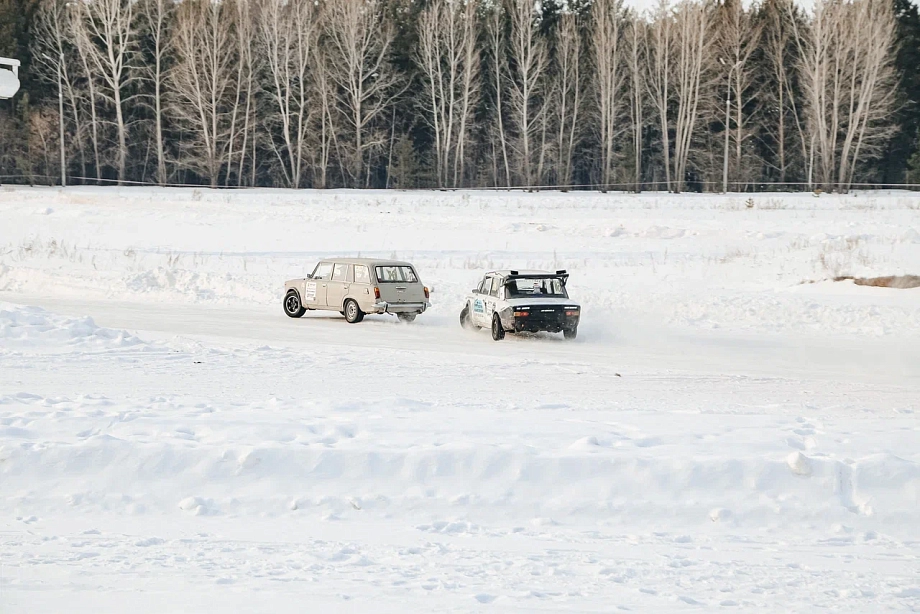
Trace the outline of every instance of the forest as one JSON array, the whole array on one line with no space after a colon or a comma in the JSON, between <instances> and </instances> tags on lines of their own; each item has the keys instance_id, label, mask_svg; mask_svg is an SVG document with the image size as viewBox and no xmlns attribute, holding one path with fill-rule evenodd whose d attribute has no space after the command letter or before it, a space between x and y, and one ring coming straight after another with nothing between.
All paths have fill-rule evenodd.
<instances>
[{"instance_id":1,"label":"forest","mask_svg":"<svg viewBox=\"0 0 920 614\"><path fill-rule=\"evenodd\" d=\"M312 188L490 188L705 191L815 190L842 192L865 186L920 184L920 14L911 0L819 0L806 9L791 0L664 0L642 12L614 0L135 0L0 0L0 56L21 59L22 90L12 99L0 101L0 183L61 184L137 184Z\"/></svg>"}]
</instances>

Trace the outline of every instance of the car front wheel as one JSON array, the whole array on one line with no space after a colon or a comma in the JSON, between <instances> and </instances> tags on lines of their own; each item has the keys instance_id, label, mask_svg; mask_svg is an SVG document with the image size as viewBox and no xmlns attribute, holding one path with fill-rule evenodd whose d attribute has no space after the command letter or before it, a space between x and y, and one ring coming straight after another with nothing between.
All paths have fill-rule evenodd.
<instances>
[{"instance_id":1,"label":"car front wheel","mask_svg":"<svg viewBox=\"0 0 920 614\"><path fill-rule=\"evenodd\" d=\"M292 318L300 318L307 310L302 306L300 298L298 294L295 290L290 290L286 295L283 303L285 314Z\"/></svg>"},{"instance_id":2,"label":"car front wheel","mask_svg":"<svg viewBox=\"0 0 920 614\"><path fill-rule=\"evenodd\" d=\"M473 323L470 313L468 303L463 309L460 314L460 323L462 328L466 330L479 330L481 327Z\"/></svg>"},{"instance_id":3,"label":"car front wheel","mask_svg":"<svg viewBox=\"0 0 920 614\"><path fill-rule=\"evenodd\" d=\"M491 331L493 340L497 341L502 340L505 336L505 332L500 320L498 314L493 315Z\"/></svg>"},{"instance_id":4,"label":"car front wheel","mask_svg":"<svg viewBox=\"0 0 920 614\"><path fill-rule=\"evenodd\" d=\"M361 310L356 301L349 299L345 304L344 309L344 313L347 323L358 323L362 321L365 314Z\"/></svg>"}]
</instances>

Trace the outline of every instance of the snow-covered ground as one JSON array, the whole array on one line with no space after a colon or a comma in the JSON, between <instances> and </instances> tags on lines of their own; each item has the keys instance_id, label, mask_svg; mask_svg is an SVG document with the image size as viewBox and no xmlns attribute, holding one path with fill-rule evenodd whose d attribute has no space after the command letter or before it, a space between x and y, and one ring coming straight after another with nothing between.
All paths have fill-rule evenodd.
<instances>
[{"instance_id":1,"label":"snow-covered ground","mask_svg":"<svg viewBox=\"0 0 920 614\"><path fill-rule=\"evenodd\" d=\"M920 611L920 289L896 290L829 281L832 277L920 274L920 194L790 195L537 194L478 192L324 192L2 187L0 196L0 612L10 612L574 612L739 611ZM283 280L309 272L319 256L361 254L412 260L433 292L434 308L409 326L375 315L356 326L328 312L288 320L279 306ZM547 335L492 339L458 327L461 298L489 268L567 268L584 313L578 341Z\"/></svg>"}]
</instances>

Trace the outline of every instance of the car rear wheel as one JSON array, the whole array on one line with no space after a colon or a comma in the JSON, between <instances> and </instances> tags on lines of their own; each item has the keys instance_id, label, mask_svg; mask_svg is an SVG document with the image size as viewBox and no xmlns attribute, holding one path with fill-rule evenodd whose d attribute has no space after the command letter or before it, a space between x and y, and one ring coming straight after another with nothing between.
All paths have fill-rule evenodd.
<instances>
[{"instance_id":1,"label":"car rear wheel","mask_svg":"<svg viewBox=\"0 0 920 614\"><path fill-rule=\"evenodd\" d=\"M498 314L493 315L491 331L493 340L497 341L502 340L505 336L505 332L500 320Z\"/></svg>"},{"instance_id":2,"label":"car rear wheel","mask_svg":"<svg viewBox=\"0 0 920 614\"><path fill-rule=\"evenodd\" d=\"M400 322L409 323L413 322L416 318L417 314L415 313L397 313L397 317Z\"/></svg>"},{"instance_id":3,"label":"car rear wheel","mask_svg":"<svg viewBox=\"0 0 920 614\"><path fill-rule=\"evenodd\" d=\"M577 326L576 328L566 329L563 330L563 334L565 339L570 340L577 338Z\"/></svg>"},{"instance_id":4,"label":"car rear wheel","mask_svg":"<svg viewBox=\"0 0 920 614\"><path fill-rule=\"evenodd\" d=\"M285 314L292 318L299 318L307 311L303 307L298 293L294 290L290 290L286 295L283 303Z\"/></svg>"},{"instance_id":5,"label":"car rear wheel","mask_svg":"<svg viewBox=\"0 0 920 614\"><path fill-rule=\"evenodd\" d=\"M360 323L364 318L364 311L363 313L355 300L348 299L344 306L344 313L347 323Z\"/></svg>"}]
</instances>

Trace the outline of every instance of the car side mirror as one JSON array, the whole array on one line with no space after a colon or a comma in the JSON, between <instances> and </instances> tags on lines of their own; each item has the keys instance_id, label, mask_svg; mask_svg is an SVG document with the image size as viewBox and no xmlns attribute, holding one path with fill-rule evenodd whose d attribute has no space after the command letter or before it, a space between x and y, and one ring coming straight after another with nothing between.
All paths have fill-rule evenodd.
<instances>
[{"instance_id":1,"label":"car side mirror","mask_svg":"<svg viewBox=\"0 0 920 614\"><path fill-rule=\"evenodd\" d=\"M312 279L313 277L312 272L311 274L307 274L305 277L305 279Z\"/></svg>"},{"instance_id":2,"label":"car side mirror","mask_svg":"<svg viewBox=\"0 0 920 614\"><path fill-rule=\"evenodd\" d=\"M474 288L472 291L472 293L477 294L479 293L479 288Z\"/></svg>"}]
</instances>

